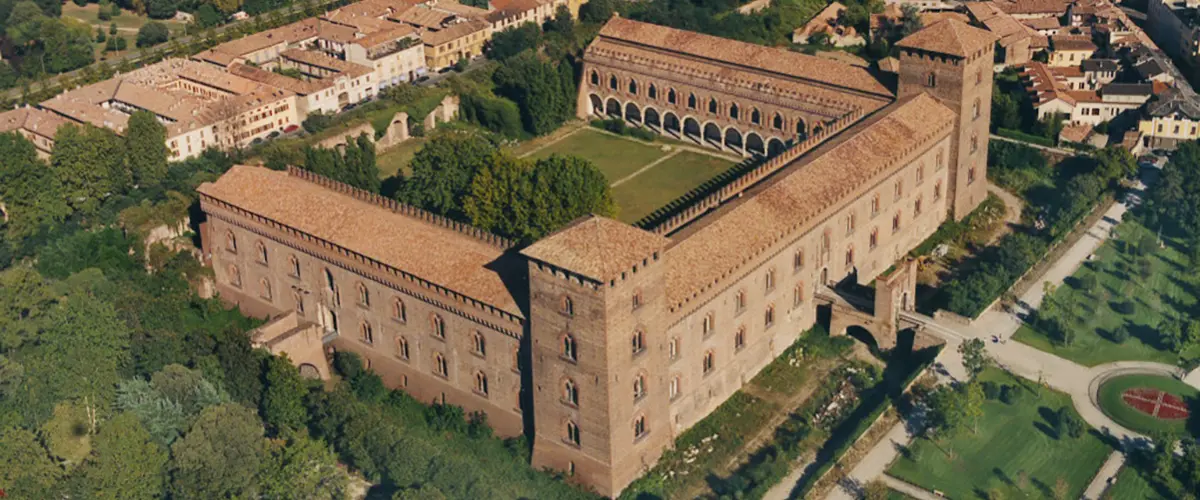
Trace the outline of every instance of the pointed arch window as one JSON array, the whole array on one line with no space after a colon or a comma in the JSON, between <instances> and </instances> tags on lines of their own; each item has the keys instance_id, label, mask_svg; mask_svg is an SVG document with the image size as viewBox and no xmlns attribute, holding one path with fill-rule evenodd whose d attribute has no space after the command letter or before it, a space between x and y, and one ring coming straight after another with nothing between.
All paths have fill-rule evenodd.
<instances>
[{"instance_id":1,"label":"pointed arch window","mask_svg":"<svg viewBox=\"0 0 1200 500\"><path fill-rule=\"evenodd\" d=\"M848 269L854 266L855 259L853 246L848 246L846 250L845 257L845 264Z\"/></svg>"},{"instance_id":2,"label":"pointed arch window","mask_svg":"<svg viewBox=\"0 0 1200 500\"><path fill-rule=\"evenodd\" d=\"M562 313L568 316L574 316L574 309L573 300L568 296L563 296L561 301L560 308Z\"/></svg>"},{"instance_id":3,"label":"pointed arch window","mask_svg":"<svg viewBox=\"0 0 1200 500\"><path fill-rule=\"evenodd\" d=\"M744 290L736 292L735 299L735 312L740 312L744 310L746 306L746 294Z\"/></svg>"},{"instance_id":4,"label":"pointed arch window","mask_svg":"<svg viewBox=\"0 0 1200 500\"><path fill-rule=\"evenodd\" d=\"M474 382L474 389L476 393L482 396L488 396L489 392L487 375L481 371L475 373Z\"/></svg>"},{"instance_id":5,"label":"pointed arch window","mask_svg":"<svg viewBox=\"0 0 1200 500\"><path fill-rule=\"evenodd\" d=\"M448 363L445 357L440 352L435 352L433 358L434 364L433 368L435 374L444 378L448 378Z\"/></svg>"},{"instance_id":6,"label":"pointed arch window","mask_svg":"<svg viewBox=\"0 0 1200 500\"><path fill-rule=\"evenodd\" d=\"M650 84L648 88L648 92L647 94L650 99L658 99L658 93L657 88L655 84Z\"/></svg>"},{"instance_id":7,"label":"pointed arch window","mask_svg":"<svg viewBox=\"0 0 1200 500\"><path fill-rule=\"evenodd\" d=\"M901 227L901 215L898 211L894 216L892 222L892 232L895 233L899 231Z\"/></svg>"},{"instance_id":8,"label":"pointed arch window","mask_svg":"<svg viewBox=\"0 0 1200 500\"><path fill-rule=\"evenodd\" d=\"M638 355L645 351L645 336L643 331L639 329L635 331L631 338L632 355Z\"/></svg>"},{"instance_id":9,"label":"pointed arch window","mask_svg":"<svg viewBox=\"0 0 1200 500\"><path fill-rule=\"evenodd\" d=\"M358 298L358 305L365 307L370 307L370 296L368 288L361 282L357 284Z\"/></svg>"},{"instance_id":10,"label":"pointed arch window","mask_svg":"<svg viewBox=\"0 0 1200 500\"><path fill-rule=\"evenodd\" d=\"M942 196L942 182L943 181L939 180L935 183L933 197L934 201L939 201Z\"/></svg>"},{"instance_id":11,"label":"pointed arch window","mask_svg":"<svg viewBox=\"0 0 1200 500\"><path fill-rule=\"evenodd\" d=\"M268 251L266 245L261 241L257 241L255 247L256 245L256 256L258 263L265 265L269 264L268 257Z\"/></svg>"},{"instance_id":12,"label":"pointed arch window","mask_svg":"<svg viewBox=\"0 0 1200 500\"><path fill-rule=\"evenodd\" d=\"M229 281L230 285L236 287L240 288L242 284L240 272L239 268L235 265L231 265L228 267Z\"/></svg>"},{"instance_id":13,"label":"pointed arch window","mask_svg":"<svg viewBox=\"0 0 1200 500\"><path fill-rule=\"evenodd\" d=\"M687 108L692 109L697 109L697 99L694 93L689 95L687 102Z\"/></svg>"},{"instance_id":14,"label":"pointed arch window","mask_svg":"<svg viewBox=\"0 0 1200 500\"><path fill-rule=\"evenodd\" d=\"M903 189L902 180L897 180L894 184L894 200L898 200L902 197Z\"/></svg>"},{"instance_id":15,"label":"pointed arch window","mask_svg":"<svg viewBox=\"0 0 1200 500\"><path fill-rule=\"evenodd\" d=\"M482 357L486 357L486 340L481 332L475 331L472 336L472 353Z\"/></svg>"},{"instance_id":16,"label":"pointed arch window","mask_svg":"<svg viewBox=\"0 0 1200 500\"><path fill-rule=\"evenodd\" d=\"M272 300L273 293L270 281L266 278L262 278L260 281L260 297L268 301Z\"/></svg>"},{"instance_id":17,"label":"pointed arch window","mask_svg":"<svg viewBox=\"0 0 1200 500\"><path fill-rule=\"evenodd\" d=\"M746 343L746 330L744 326L738 329L735 333L734 340L734 344L735 350L740 350L745 347Z\"/></svg>"},{"instance_id":18,"label":"pointed arch window","mask_svg":"<svg viewBox=\"0 0 1200 500\"><path fill-rule=\"evenodd\" d=\"M779 130L783 130L783 120L782 116L778 113L773 115L772 124L772 128Z\"/></svg>"},{"instance_id":19,"label":"pointed arch window","mask_svg":"<svg viewBox=\"0 0 1200 500\"><path fill-rule=\"evenodd\" d=\"M681 382L679 376L673 376L670 381L669 386L669 397L672 401L679 395Z\"/></svg>"},{"instance_id":20,"label":"pointed arch window","mask_svg":"<svg viewBox=\"0 0 1200 500\"><path fill-rule=\"evenodd\" d=\"M751 112L751 122L756 125L761 125L761 113L757 108L753 108Z\"/></svg>"},{"instance_id":21,"label":"pointed arch window","mask_svg":"<svg viewBox=\"0 0 1200 500\"><path fill-rule=\"evenodd\" d=\"M670 339L668 344L669 358L671 361L678 359L679 353L680 344L680 340L677 336Z\"/></svg>"},{"instance_id":22,"label":"pointed arch window","mask_svg":"<svg viewBox=\"0 0 1200 500\"><path fill-rule=\"evenodd\" d=\"M402 299L397 297L393 299L392 306L392 315L393 319L401 323L407 323L407 313L406 306Z\"/></svg>"},{"instance_id":23,"label":"pointed arch window","mask_svg":"<svg viewBox=\"0 0 1200 500\"><path fill-rule=\"evenodd\" d=\"M360 325L359 332L360 330L360 340L366 343L371 344L374 342L373 329L369 322L363 321Z\"/></svg>"},{"instance_id":24,"label":"pointed arch window","mask_svg":"<svg viewBox=\"0 0 1200 500\"><path fill-rule=\"evenodd\" d=\"M927 74L926 83L927 87L936 87L936 73L931 72Z\"/></svg>"},{"instance_id":25,"label":"pointed arch window","mask_svg":"<svg viewBox=\"0 0 1200 500\"><path fill-rule=\"evenodd\" d=\"M572 421L567 421L565 428L565 433L564 440L571 445L578 447L580 446L580 431L578 426Z\"/></svg>"},{"instance_id":26,"label":"pointed arch window","mask_svg":"<svg viewBox=\"0 0 1200 500\"><path fill-rule=\"evenodd\" d=\"M872 217L876 216L880 211L881 206L881 202L879 194L874 194L871 199L870 206L871 213Z\"/></svg>"},{"instance_id":27,"label":"pointed arch window","mask_svg":"<svg viewBox=\"0 0 1200 500\"><path fill-rule=\"evenodd\" d=\"M434 314L431 318L431 327L433 336L444 341L446 337L446 325L444 319L440 315Z\"/></svg>"},{"instance_id":28,"label":"pointed arch window","mask_svg":"<svg viewBox=\"0 0 1200 500\"><path fill-rule=\"evenodd\" d=\"M869 250L873 250L877 247L878 243L878 228L873 228L870 234L869 243Z\"/></svg>"},{"instance_id":29,"label":"pointed arch window","mask_svg":"<svg viewBox=\"0 0 1200 500\"><path fill-rule=\"evenodd\" d=\"M289 273L291 277L296 278L301 278L301 272L300 263L298 259L295 255L289 255Z\"/></svg>"},{"instance_id":30,"label":"pointed arch window","mask_svg":"<svg viewBox=\"0 0 1200 500\"><path fill-rule=\"evenodd\" d=\"M774 268L767 270L764 279L765 291L768 292L772 291L775 287L776 281L776 273Z\"/></svg>"},{"instance_id":31,"label":"pointed arch window","mask_svg":"<svg viewBox=\"0 0 1200 500\"><path fill-rule=\"evenodd\" d=\"M916 184L920 185L923 182L925 174L925 167L924 162L918 166L916 173Z\"/></svg>"},{"instance_id":32,"label":"pointed arch window","mask_svg":"<svg viewBox=\"0 0 1200 500\"><path fill-rule=\"evenodd\" d=\"M639 374L634 378L633 385L633 399L635 402L641 400L646 394L646 379L644 374Z\"/></svg>"},{"instance_id":33,"label":"pointed arch window","mask_svg":"<svg viewBox=\"0 0 1200 500\"><path fill-rule=\"evenodd\" d=\"M579 398L578 387L574 381L568 378L564 381L562 389L563 389L562 397L564 403L577 407L579 403Z\"/></svg>"},{"instance_id":34,"label":"pointed arch window","mask_svg":"<svg viewBox=\"0 0 1200 500\"><path fill-rule=\"evenodd\" d=\"M236 254L238 249L236 237L232 230L226 231L225 240L225 248L228 252Z\"/></svg>"},{"instance_id":35,"label":"pointed arch window","mask_svg":"<svg viewBox=\"0 0 1200 500\"><path fill-rule=\"evenodd\" d=\"M769 304L766 308L764 312L764 327L769 328L773 326L775 322L775 308L773 304Z\"/></svg>"},{"instance_id":36,"label":"pointed arch window","mask_svg":"<svg viewBox=\"0 0 1200 500\"><path fill-rule=\"evenodd\" d=\"M396 356L403 360L410 360L410 349L409 344L406 338L402 336L398 336L396 339Z\"/></svg>"},{"instance_id":37,"label":"pointed arch window","mask_svg":"<svg viewBox=\"0 0 1200 500\"><path fill-rule=\"evenodd\" d=\"M733 102L730 106L729 114L730 118L736 120L740 118L740 110L737 104Z\"/></svg>"},{"instance_id":38,"label":"pointed arch window","mask_svg":"<svg viewBox=\"0 0 1200 500\"><path fill-rule=\"evenodd\" d=\"M618 87L618 81L615 75L610 75L609 86L610 90L616 90Z\"/></svg>"},{"instance_id":39,"label":"pointed arch window","mask_svg":"<svg viewBox=\"0 0 1200 500\"><path fill-rule=\"evenodd\" d=\"M600 76L598 72L594 70L591 73L590 77L590 81L592 85L599 85L600 81Z\"/></svg>"},{"instance_id":40,"label":"pointed arch window","mask_svg":"<svg viewBox=\"0 0 1200 500\"><path fill-rule=\"evenodd\" d=\"M677 99L676 92L673 88L668 90L667 101L671 104L677 104Z\"/></svg>"},{"instance_id":41,"label":"pointed arch window","mask_svg":"<svg viewBox=\"0 0 1200 500\"><path fill-rule=\"evenodd\" d=\"M634 421L634 426L633 424L635 438L641 438L647 434L647 429L645 416L639 415Z\"/></svg>"},{"instance_id":42,"label":"pointed arch window","mask_svg":"<svg viewBox=\"0 0 1200 500\"><path fill-rule=\"evenodd\" d=\"M805 261L804 252L802 249L798 249L794 254L793 259L793 265L794 271L798 271L804 269Z\"/></svg>"},{"instance_id":43,"label":"pointed arch window","mask_svg":"<svg viewBox=\"0 0 1200 500\"><path fill-rule=\"evenodd\" d=\"M715 98L710 98L708 105L708 112L714 114L718 113L718 104Z\"/></svg>"},{"instance_id":44,"label":"pointed arch window","mask_svg":"<svg viewBox=\"0 0 1200 500\"><path fill-rule=\"evenodd\" d=\"M914 217L919 216L922 212L922 198L918 197L914 203Z\"/></svg>"},{"instance_id":45,"label":"pointed arch window","mask_svg":"<svg viewBox=\"0 0 1200 500\"><path fill-rule=\"evenodd\" d=\"M799 306L804 303L804 286L802 282L796 284L794 288L793 295L793 301L794 307Z\"/></svg>"},{"instance_id":46,"label":"pointed arch window","mask_svg":"<svg viewBox=\"0 0 1200 500\"><path fill-rule=\"evenodd\" d=\"M631 94L637 95L638 91L638 85L635 79L630 78L628 86L628 92Z\"/></svg>"},{"instance_id":47,"label":"pointed arch window","mask_svg":"<svg viewBox=\"0 0 1200 500\"><path fill-rule=\"evenodd\" d=\"M972 107L972 118L977 119L980 117L981 113L980 99L975 97Z\"/></svg>"},{"instance_id":48,"label":"pointed arch window","mask_svg":"<svg viewBox=\"0 0 1200 500\"><path fill-rule=\"evenodd\" d=\"M710 350L705 352L704 356L702 360L702 370L704 375L710 374L714 370L715 364L715 354Z\"/></svg>"},{"instance_id":49,"label":"pointed arch window","mask_svg":"<svg viewBox=\"0 0 1200 500\"><path fill-rule=\"evenodd\" d=\"M702 322L702 334L705 336L710 335L714 331L715 327L715 321L713 313L709 312L703 317Z\"/></svg>"},{"instance_id":50,"label":"pointed arch window","mask_svg":"<svg viewBox=\"0 0 1200 500\"><path fill-rule=\"evenodd\" d=\"M973 153L977 152L979 143L977 132L973 132L970 141L970 152Z\"/></svg>"}]
</instances>

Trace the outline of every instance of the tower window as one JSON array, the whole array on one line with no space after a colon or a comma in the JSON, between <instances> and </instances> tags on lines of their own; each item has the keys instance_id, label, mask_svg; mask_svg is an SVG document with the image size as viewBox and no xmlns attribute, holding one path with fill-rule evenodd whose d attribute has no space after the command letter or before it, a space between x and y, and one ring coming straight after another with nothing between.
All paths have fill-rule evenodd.
<instances>
[{"instance_id":1,"label":"tower window","mask_svg":"<svg viewBox=\"0 0 1200 500\"><path fill-rule=\"evenodd\" d=\"M367 322L362 322L360 325L360 337L363 342L370 344L372 344L374 340L373 335L373 329L371 325Z\"/></svg>"},{"instance_id":2,"label":"tower window","mask_svg":"<svg viewBox=\"0 0 1200 500\"><path fill-rule=\"evenodd\" d=\"M396 356L404 360L410 360L410 351L409 344L406 338L402 336L398 336L396 340Z\"/></svg>"},{"instance_id":3,"label":"tower window","mask_svg":"<svg viewBox=\"0 0 1200 500\"><path fill-rule=\"evenodd\" d=\"M746 294L744 290L742 291L738 291L735 297L735 311L740 312L744 310L746 306Z\"/></svg>"},{"instance_id":4,"label":"tower window","mask_svg":"<svg viewBox=\"0 0 1200 500\"><path fill-rule=\"evenodd\" d=\"M936 201L940 200L942 195L942 183L940 180L935 183L933 198Z\"/></svg>"},{"instance_id":5,"label":"tower window","mask_svg":"<svg viewBox=\"0 0 1200 500\"><path fill-rule=\"evenodd\" d=\"M730 118L736 120L739 118L739 108L736 103L731 104L729 114Z\"/></svg>"},{"instance_id":6,"label":"tower window","mask_svg":"<svg viewBox=\"0 0 1200 500\"><path fill-rule=\"evenodd\" d=\"M901 180L896 180L894 187L894 200L898 200L902 197L903 191L903 186Z\"/></svg>"},{"instance_id":7,"label":"tower window","mask_svg":"<svg viewBox=\"0 0 1200 500\"><path fill-rule=\"evenodd\" d=\"M773 118L772 123L772 128L779 130L783 130L783 119L780 114L776 113Z\"/></svg>"},{"instance_id":8,"label":"tower window","mask_svg":"<svg viewBox=\"0 0 1200 500\"><path fill-rule=\"evenodd\" d=\"M765 288L766 292L772 291L775 287L775 269L771 269L766 272L765 278Z\"/></svg>"},{"instance_id":9,"label":"tower window","mask_svg":"<svg viewBox=\"0 0 1200 500\"><path fill-rule=\"evenodd\" d=\"M878 243L878 228L873 228L870 234L869 241L869 250L873 250L877 247Z\"/></svg>"},{"instance_id":10,"label":"tower window","mask_svg":"<svg viewBox=\"0 0 1200 500\"><path fill-rule=\"evenodd\" d=\"M295 255L289 256L289 261L290 275L295 278L300 278L301 271L299 262Z\"/></svg>"},{"instance_id":11,"label":"tower window","mask_svg":"<svg viewBox=\"0 0 1200 500\"><path fill-rule=\"evenodd\" d=\"M642 294L641 290L636 290L632 295L631 300L632 304L632 308L636 310L641 307L642 303Z\"/></svg>"},{"instance_id":12,"label":"tower window","mask_svg":"<svg viewBox=\"0 0 1200 500\"><path fill-rule=\"evenodd\" d=\"M642 353L645 349L645 344L644 333L640 330L636 330L631 339L632 354L636 355Z\"/></svg>"},{"instance_id":13,"label":"tower window","mask_svg":"<svg viewBox=\"0 0 1200 500\"><path fill-rule=\"evenodd\" d=\"M241 280L240 271L238 267L234 265L230 265L228 269L229 278L229 282L231 286L238 287L240 288L242 283Z\"/></svg>"},{"instance_id":14,"label":"tower window","mask_svg":"<svg viewBox=\"0 0 1200 500\"><path fill-rule=\"evenodd\" d=\"M434 352L434 373L444 378L448 378L448 364L446 358L440 353Z\"/></svg>"},{"instance_id":15,"label":"tower window","mask_svg":"<svg viewBox=\"0 0 1200 500\"><path fill-rule=\"evenodd\" d=\"M669 385L669 398L673 400L679 395L680 383L680 379L677 375L671 378Z\"/></svg>"},{"instance_id":16,"label":"tower window","mask_svg":"<svg viewBox=\"0 0 1200 500\"><path fill-rule=\"evenodd\" d=\"M568 421L566 424L566 434L564 437L565 441L577 447L580 446L580 434L579 427L574 422Z\"/></svg>"},{"instance_id":17,"label":"tower window","mask_svg":"<svg viewBox=\"0 0 1200 500\"><path fill-rule=\"evenodd\" d=\"M572 406L578 406L579 399L578 388L575 382L570 379L566 379L563 384L563 401Z\"/></svg>"},{"instance_id":18,"label":"tower window","mask_svg":"<svg viewBox=\"0 0 1200 500\"><path fill-rule=\"evenodd\" d=\"M745 347L746 339L746 331L745 327L740 327L735 333L734 343L735 345L735 350L739 350Z\"/></svg>"},{"instance_id":19,"label":"tower window","mask_svg":"<svg viewBox=\"0 0 1200 500\"><path fill-rule=\"evenodd\" d=\"M711 98L708 104L708 112L714 114L718 113L718 104L716 100Z\"/></svg>"},{"instance_id":20,"label":"tower window","mask_svg":"<svg viewBox=\"0 0 1200 500\"><path fill-rule=\"evenodd\" d=\"M751 122L756 125L761 125L761 115L758 109L753 109L751 115Z\"/></svg>"},{"instance_id":21,"label":"tower window","mask_svg":"<svg viewBox=\"0 0 1200 500\"><path fill-rule=\"evenodd\" d=\"M560 307L562 313L568 316L574 316L574 308L572 299L568 296L563 296Z\"/></svg>"},{"instance_id":22,"label":"tower window","mask_svg":"<svg viewBox=\"0 0 1200 500\"><path fill-rule=\"evenodd\" d=\"M892 229L893 233L898 232L901 226L901 215L898 211L894 216L892 222Z\"/></svg>"},{"instance_id":23,"label":"tower window","mask_svg":"<svg viewBox=\"0 0 1200 500\"><path fill-rule=\"evenodd\" d=\"M598 72L594 71L592 71L590 78L591 84L594 85L599 85L599 76Z\"/></svg>"},{"instance_id":24,"label":"tower window","mask_svg":"<svg viewBox=\"0 0 1200 500\"><path fill-rule=\"evenodd\" d=\"M673 337L669 342L668 346L669 354L669 359L674 360L678 358L679 352L679 342L680 342L678 337Z\"/></svg>"},{"instance_id":25,"label":"tower window","mask_svg":"<svg viewBox=\"0 0 1200 500\"><path fill-rule=\"evenodd\" d=\"M268 264L268 252L266 246L259 240L256 244L256 256L259 263L264 265Z\"/></svg>"},{"instance_id":26,"label":"tower window","mask_svg":"<svg viewBox=\"0 0 1200 500\"><path fill-rule=\"evenodd\" d=\"M714 329L714 316L711 312L706 314L703 318L702 323L702 334L706 336L710 335Z\"/></svg>"},{"instance_id":27,"label":"tower window","mask_svg":"<svg viewBox=\"0 0 1200 500\"><path fill-rule=\"evenodd\" d=\"M634 422L634 432L635 438L640 438L647 434L646 420L644 416L638 416Z\"/></svg>"},{"instance_id":28,"label":"tower window","mask_svg":"<svg viewBox=\"0 0 1200 500\"><path fill-rule=\"evenodd\" d=\"M475 374L475 385L474 389L476 393L486 397L489 393L488 386L488 380L486 375L481 371Z\"/></svg>"},{"instance_id":29,"label":"tower window","mask_svg":"<svg viewBox=\"0 0 1200 500\"><path fill-rule=\"evenodd\" d=\"M650 84L648 88L648 94L647 94L650 99L657 99L657 89L655 85L654 84Z\"/></svg>"},{"instance_id":30,"label":"tower window","mask_svg":"<svg viewBox=\"0 0 1200 500\"><path fill-rule=\"evenodd\" d=\"M563 357L573 362L578 361L577 354L577 346L576 341L570 333L566 333L563 337L562 353Z\"/></svg>"},{"instance_id":31,"label":"tower window","mask_svg":"<svg viewBox=\"0 0 1200 500\"><path fill-rule=\"evenodd\" d=\"M922 210L922 200L919 196L916 201L915 199L914 206L914 216L917 216L921 214Z\"/></svg>"},{"instance_id":32,"label":"tower window","mask_svg":"<svg viewBox=\"0 0 1200 500\"><path fill-rule=\"evenodd\" d=\"M368 289L363 283L357 283L358 299L358 305L365 307L369 307L370 303L370 297Z\"/></svg>"},{"instance_id":33,"label":"tower window","mask_svg":"<svg viewBox=\"0 0 1200 500\"><path fill-rule=\"evenodd\" d=\"M402 323L407 323L407 317L406 304L398 297L393 300L392 307L392 311L393 319Z\"/></svg>"},{"instance_id":34,"label":"tower window","mask_svg":"<svg viewBox=\"0 0 1200 500\"><path fill-rule=\"evenodd\" d=\"M805 263L804 260L804 254L803 250L797 250L794 255L793 259L793 263L794 271L798 271L803 269Z\"/></svg>"},{"instance_id":35,"label":"tower window","mask_svg":"<svg viewBox=\"0 0 1200 500\"><path fill-rule=\"evenodd\" d=\"M769 328L774 325L775 319L775 309L773 304L766 307L764 314L764 324L765 328Z\"/></svg>"},{"instance_id":36,"label":"tower window","mask_svg":"<svg viewBox=\"0 0 1200 500\"><path fill-rule=\"evenodd\" d=\"M712 372L714 368L715 364L715 354L711 351L707 351L704 355L702 362L702 372L706 375Z\"/></svg>"},{"instance_id":37,"label":"tower window","mask_svg":"<svg viewBox=\"0 0 1200 500\"><path fill-rule=\"evenodd\" d=\"M446 338L446 326L444 321L441 316L434 314L431 319L432 334L436 337L443 340Z\"/></svg>"},{"instance_id":38,"label":"tower window","mask_svg":"<svg viewBox=\"0 0 1200 500\"><path fill-rule=\"evenodd\" d=\"M645 375L640 374L635 377L633 384L633 398L635 402L643 398L646 394L646 386Z\"/></svg>"},{"instance_id":39,"label":"tower window","mask_svg":"<svg viewBox=\"0 0 1200 500\"><path fill-rule=\"evenodd\" d=\"M936 74L931 72L927 75L926 84L929 87L936 87Z\"/></svg>"},{"instance_id":40,"label":"tower window","mask_svg":"<svg viewBox=\"0 0 1200 500\"><path fill-rule=\"evenodd\" d=\"M614 75L610 75L609 88L615 91L618 87L618 83L617 79Z\"/></svg>"},{"instance_id":41,"label":"tower window","mask_svg":"<svg viewBox=\"0 0 1200 500\"><path fill-rule=\"evenodd\" d=\"M846 250L845 257L845 267L850 268L854 266L855 259L854 258L854 251L853 246L849 246Z\"/></svg>"},{"instance_id":42,"label":"tower window","mask_svg":"<svg viewBox=\"0 0 1200 500\"><path fill-rule=\"evenodd\" d=\"M638 85L635 79L630 79L628 86L628 93L636 95L638 92Z\"/></svg>"},{"instance_id":43,"label":"tower window","mask_svg":"<svg viewBox=\"0 0 1200 500\"><path fill-rule=\"evenodd\" d=\"M260 279L260 296L264 299L270 301L272 298L272 288L270 282L267 278Z\"/></svg>"},{"instance_id":44,"label":"tower window","mask_svg":"<svg viewBox=\"0 0 1200 500\"><path fill-rule=\"evenodd\" d=\"M482 356L486 356L486 342L484 337L482 333L477 331L473 334L472 339L472 352L477 355Z\"/></svg>"},{"instance_id":45,"label":"tower window","mask_svg":"<svg viewBox=\"0 0 1200 500\"><path fill-rule=\"evenodd\" d=\"M981 109L980 102L979 98L976 98L973 103L972 110L972 118L975 119L979 118L981 114Z\"/></svg>"},{"instance_id":46,"label":"tower window","mask_svg":"<svg viewBox=\"0 0 1200 500\"><path fill-rule=\"evenodd\" d=\"M793 295L793 299L794 307L802 304L804 300L804 289L802 281L796 285L794 289Z\"/></svg>"},{"instance_id":47,"label":"tower window","mask_svg":"<svg viewBox=\"0 0 1200 500\"><path fill-rule=\"evenodd\" d=\"M676 104L677 100L676 93L674 89L669 89L667 99L670 104Z\"/></svg>"},{"instance_id":48,"label":"tower window","mask_svg":"<svg viewBox=\"0 0 1200 500\"><path fill-rule=\"evenodd\" d=\"M851 213L846 218L846 234L848 235L852 234L855 230L856 226L856 218L855 214Z\"/></svg>"},{"instance_id":49,"label":"tower window","mask_svg":"<svg viewBox=\"0 0 1200 500\"><path fill-rule=\"evenodd\" d=\"M236 237L232 231L227 231L226 236L225 247L228 252L237 254L237 242Z\"/></svg>"},{"instance_id":50,"label":"tower window","mask_svg":"<svg viewBox=\"0 0 1200 500\"><path fill-rule=\"evenodd\" d=\"M294 305L296 311L299 315L303 316L305 312L305 307L303 297L299 291L294 291L293 296L295 307Z\"/></svg>"},{"instance_id":51,"label":"tower window","mask_svg":"<svg viewBox=\"0 0 1200 500\"><path fill-rule=\"evenodd\" d=\"M692 109L696 109L697 105L697 99L695 95L694 94L690 94L688 98L687 104L687 108Z\"/></svg>"},{"instance_id":52,"label":"tower window","mask_svg":"<svg viewBox=\"0 0 1200 500\"><path fill-rule=\"evenodd\" d=\"M872 217L873 217L879 214L881 204L879 195L876 194L871 197L870 208Z\"/></svg>"}]
</instances>

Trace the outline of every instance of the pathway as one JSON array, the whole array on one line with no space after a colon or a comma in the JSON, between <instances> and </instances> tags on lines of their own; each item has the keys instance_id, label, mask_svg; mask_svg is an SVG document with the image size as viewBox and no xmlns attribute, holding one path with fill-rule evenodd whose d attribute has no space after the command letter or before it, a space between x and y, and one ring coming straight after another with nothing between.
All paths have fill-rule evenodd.
<instances>
[{"instance_id":1,"label":"pathway","mask_svg":"<svg viewBox=\"0 0 1200 500\"><path fill-rule=\"evenodd\" d=\"M1114 451L1108 458L1102 466L1085 491L1082 498L1086 500L1099 500L1103 494L1114 481L1117 474L1118 474L1125 462L1125 455L1119 451Z\"/></svg>"},{"instance_id":2,"label":"pathway","mask_svg":"<svg viewBox=\"0 0 1200 500\"><path fill-rule=\"evenodd\" d=\"M681 153L682 149L674 149L672 152L642 167L629 175L610 184L610 188L614 188L628 181L663 162L672 158Z\"/></svg>"},{"instance_id":3,"label":"pathway","mask_svg":"<svg viewBox=\"0 0 1200 500\"><path fill-rule=\"evenodd\" d=\"M1024 203L1020 198L989 181L987 187L988 192L997 196L1003 201L1005 208L1004 227L996 231L989 240L988 245L992 244L1021 224L1021 217L1024 207Z\"/></svg>"},{"instance_id":4,"label":"pathway","mask_svg":"<svg viewBox=\"0 0 1200 500\"><path fill-rule=\"evenodd\" d=\"M1056 147L1050 147L1028 142L993 134L991 134L990 139L1023 145L1031 148L1068 156L1073 156L1080 153L1079 151L1071 149L1067 149Z\"/></svg>"}]
</instances>

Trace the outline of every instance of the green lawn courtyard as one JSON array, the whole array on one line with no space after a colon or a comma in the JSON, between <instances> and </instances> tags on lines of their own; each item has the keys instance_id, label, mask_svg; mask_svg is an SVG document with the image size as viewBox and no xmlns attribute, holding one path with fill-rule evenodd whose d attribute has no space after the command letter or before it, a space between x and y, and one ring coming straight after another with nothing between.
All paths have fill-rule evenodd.
<instances>
[{"instance_id":1,"label":"green lawn courtyard","mask_svg":"<svg viewBox=\"0 0 1200 500\"><path fill-rule=\"evenodd\" d=\"M619 208L618 219L632 224L732 167L736 162L730 158L681 148L676 144L658 144L650 145L635 139L613 135L590 128L581 128L565 137L530 151L523 151L533 158L544 158L556 154L571 154L590 160L614 185L611 192Z\"/></svg>"},{"instance_id":2,"label":"green lawn courtyard","mask_svg":"<svg viewBox=\"0 0 1200 500\"><path fill-rule=\"evenodd\" d=\"M1170 500L1174 496L1166 496L1161 492L1136 469L1127 465L1123 467L1116 477L1116 481L1106 492L1105 498L1116 500Z\"/></svg>"},{"instance_id":3,"label":"green lawn courtyard","mask_svg":"<svg viewBox=\"0 0 1200 500\"><path fill-rule=\"evenodd\" d=\"M889 468L888 474L932 491L937 490L954 499L993 498L996 493L1001 498L1078 498L1112 449L1090 431L1080 438L1056 437L1051 413L1073 405L1068 395L1045 388L1038 390L1034 384L992 367L981 374L979 380L1024 387L1021 397L1012 405L992 399L984 402L976 433L970 425L952 435L935 439L917 438Z\"/></svg>"},{"instance_id":4,"label":"green lawn courtyard","mask_svg":"<svg viewBox=\"0 0 1200 500\"><path fill-rule=\"evenodd\" d=\"M1195 274L1187 271L1188 259L1169 238L1166 247L1140 257L1134 249L1142 237L1156 237L1155 233L1133 220L1127 220L1117 227L1118 238L1104 244L1091 262L1086 263L1050 296L1063 311L1076 336L1070 345L1057 345L1043 333L1027 325L1022 327L1014 336L1016 340L1067 359L1089 366L1124 360L1154 361L1175 365L1181 357L1165 349L1161 344L1158 326L1165 319L1173 317L1189 318L1197 303L1200 281ZM1132 314L1123 314L1113 308L1128 298L1136 304ZM1111 339L1112 331L1123 326L1129 333L1129 338L1122 343ZM1093 275L1097 285L1094 290L1084 290L1082 285L1091 280ZM1200 356L1200 349L1183 352L1185 358Z\"/></svg>"},{"instance_id":5,"label":"green lawn courtyard","mask_svg":"<svg viewBox=\"0 0 1200 500\"><path fill-rule=\"evenodd\" d=\"M1098 399L1102 410L1119 424L1134 431L1145 434L1168 431L1179 434L1190 432L1194 435L1200 435L1196 428L1189 429L1189 419L1178 410L1181 406L1192 411L1200 411L1200 392L1181 381L1163 376L1134 374L1115 377L1104 382L1099 388ZM1157 411L1158 417L1149 414L1134 407L1133 404L1152 412ZM1160 400L1158 394L1150 394L1154 391L1160 391L1173 397L1164 397ZM1126 401L1126 396L1132 399ZM1192 421L1193 428L1196 422Z\"/></svg>"}]
</instances>

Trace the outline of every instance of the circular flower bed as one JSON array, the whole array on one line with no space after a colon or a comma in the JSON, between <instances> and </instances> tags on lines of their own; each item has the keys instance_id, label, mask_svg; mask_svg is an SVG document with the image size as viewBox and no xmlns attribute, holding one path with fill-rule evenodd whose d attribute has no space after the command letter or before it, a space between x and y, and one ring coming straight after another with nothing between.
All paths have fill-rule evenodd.
<instances>
[{"instance_id":1,"label":"circular flower bed","mask_svg":"<svg viewBox=\"0 0 1200 500\"><path fill-rule=\"evenodd\" d=\"M1133 431L1145 434L1162 431L1186 432L1200 436L1200 429L1190 428L1198 425L1191 417L1192 411L1200 411L1200 392L1179 380L1165 376L1145 374L1133 374L1114 377L1103 382L1098 391L1098 401L1104 413L1121 425Z\"/></svg>"}]
</instances>

